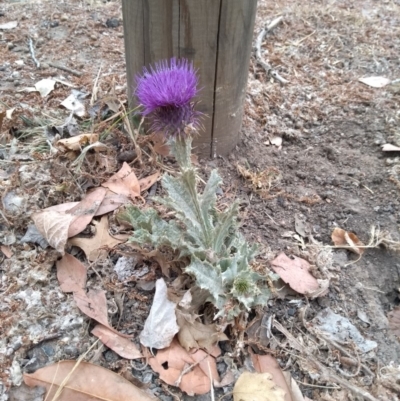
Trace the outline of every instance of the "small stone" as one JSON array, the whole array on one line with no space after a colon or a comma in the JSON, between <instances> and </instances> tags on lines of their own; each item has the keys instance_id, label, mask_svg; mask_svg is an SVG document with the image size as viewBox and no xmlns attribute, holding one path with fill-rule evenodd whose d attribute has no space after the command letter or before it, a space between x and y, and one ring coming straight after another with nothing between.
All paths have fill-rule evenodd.
<instances>
[{"instance_id":1,"label":"small stone","mask_svg":"<svg viewBox=\"0 0 400 401\"><path fill-rule=\"evenodd\" d=\"M13 79L20 79L21 77L21 73L18 71L14 71L11 76L12 76Z\"/></svg>"},{"instance_id":2,"label":"small stone","mask_svg":"<svg viewBox=\"0 0 400 401\"><path fill-rule=\"evenodd\" d=\"M40 68L44 70L49 68L49 64L45 63L41 63Z\"/></svg>"},{"instance_id":3,"label":"small stone","mask_svg":"<svg viewBox=\"0 0 400 401\"><path fill-rule=\"evenodd\" d=\"M40 38L35 41L35 45L37 48L41 47L45 44L45 40L42 38Z\"/></svg>"},{"instance_id":4,"label":"small stone","mask_svg":"<svg viewBox=\"0 0 400 401\"><path fill-rule=\"evenodd\" d=\"M56 21L51 21L50 24L50 28L54 28L59 26L59 21L55 20Z\"/></svg>"},{"instance_id":5,"label":"small stone","mask_svg":"<svg viewBox=\"0 0 400 401\"><path fill-rule=\"evenodd\" d=\"M97 40L97 36L93 34L91 36L90 34L90 39L95 40Z\"/></svg>"},{"instance_id":6,"label":"small stone","mask_svg":"<svg viewBox=\"0 0 400 401\"><path fill-rule=\"evenodd\" d=\"M161 394L157 397L162 401L173 401L173 398L172 397L168 395Z\"/></svg>"},{"instance_id":7,"label":"small stone","mask_svg":"<svg viewBox=\"0 0 400 401\"><path fill-rule=\"evenodd\" d=\"M64 347L63 351L65 354L66 355L71 357L75 357L79 356L79 351L77 347L72 345L66 345L68 346Z\"/></svg>"},{"instance_id":8,"label":"small stone","mask_svg":"<svg viewBox=\"0 0 400 401\"><path fill-rule=\"evenodd\" d=\"M143 374L142 382L145 383L151 383L152 381L153 376L152 372L147 372Z\"/></svg>"},{"instance_id":9,"label":"small stone","mask_svg":"<svg viewBox=\"0 0 400 401\"><path fill-rule=\"evenodd\" d=\"M66 14L62 14L60 18L61 21L67 21L69 20L69 16Z\"/></svg>"},{"instance_id":10,"label":"small stone","mask_svg":"<svg viewBox=\"0 0 400 401\"><path fill-rule=\"evenodd\" d=\"M133 161L137 156L136 152L134 151L125 151L118 154L117 159L120 162L126 162L128 163Z\"/></svg>"},{"instance_id":11,"label":"small stone","mask_svg":"<svg viewBox=\"0 0 400 401\"><path fill-rule=\"evenodd\" d=\"M115 28L119 27L120 23L119 19L117 18L110 18L106 20L106 26L109 28Z\"/></svg>"},{"instance_id":12,"label":"small stone","mask_svg":"<svg viewBox=\"0 0 400 401\"><path fill-rule=\"evenodd\" d=\"M15 63L17 66L23 66L24 65L24 61L22 60L16 60Z\"/></svg>"}]
</instances>

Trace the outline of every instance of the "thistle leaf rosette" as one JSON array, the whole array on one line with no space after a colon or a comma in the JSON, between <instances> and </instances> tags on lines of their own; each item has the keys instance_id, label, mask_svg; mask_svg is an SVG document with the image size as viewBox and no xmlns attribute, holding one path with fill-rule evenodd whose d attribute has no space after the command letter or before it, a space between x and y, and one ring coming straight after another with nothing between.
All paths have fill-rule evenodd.
<instances>
[{"instance_id":1,"label":"thistle leaf rosette","mask_svg":"<svg viewBox=\"0 0 400 401\"><path fill-rule=\"evenodd\" d=\"M194 109L193 97L197 94L197 79L193 66L186 61L179 61L172 59L170 63L162 62L155 67L145 71L142 77L138 78L137 96L143 107L143 113L153 121L153 129L163 131L169 138L168 143L180 169L176 176L164 175L161 182L168 195L163 198L152 198L173 211L174 219L165 222L153 208L141 209L130 206L120 217L130 223L134 229L132 241L143 246L148 245L158 248L167 246L177 252L179 258L183 258L190 260L184 271L193 276L198 287L208 292L210 300L218 310L216 318L222 316L229 321L243 311L247 311L257 305L265 305L269 297L269 291L262 276L252 270L250 265L256 254L255 246L250 246L240 233L237 220L239 210L236 201L224 211L218 211L216 205L218 189L222 181L216 170L212 172L201 194L198 189L197 171L191 162L191 149L192 137L184 135L187 124L198 124L198 114Z\"/></svg>"}]
</instances>

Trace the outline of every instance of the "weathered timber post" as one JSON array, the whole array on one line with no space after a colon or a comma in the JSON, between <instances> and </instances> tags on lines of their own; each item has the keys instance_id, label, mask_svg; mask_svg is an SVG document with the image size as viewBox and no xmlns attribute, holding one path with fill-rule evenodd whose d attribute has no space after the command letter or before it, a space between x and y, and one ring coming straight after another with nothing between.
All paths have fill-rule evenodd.
<instances>
[{"instance_id":1,"label":"weathered timber post","mask_svg":"<svg viewBox=\"0 0 400 401\"><path fill-rule=\"evenodd\" d=\"M135 82L135 75L142 72L143 67L160 60L174 57L183 57L193 61L200 77L200 92L198 109L208 116L203 122L205 130L194 142L195 152L201 155L213 157L226 154L232 150L239 141L248 73L257 0L122 0L127 71L128 91L131 106L135 105L133 94Z\"/></svg>"}]
</instances>

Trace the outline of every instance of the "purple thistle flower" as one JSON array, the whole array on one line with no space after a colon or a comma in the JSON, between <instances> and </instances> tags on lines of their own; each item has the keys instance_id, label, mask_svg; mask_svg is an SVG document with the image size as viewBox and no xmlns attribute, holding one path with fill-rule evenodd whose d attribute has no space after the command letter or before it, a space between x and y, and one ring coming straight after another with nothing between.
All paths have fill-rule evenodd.
<instances>
[{"instance_id":1,"label":"purple thistle flower","mask_svg":"<svg viewBox=\"0 0 400 401\"><path fill-rule=\"evenodd\" d=\"M136 77L137 84L136 95L143 108L142 115L151 117L152 123L152 130L163 132L167 136L175 136L185 135L185 127L191 125L195 130L200 128L200 118L202 114L194 109L195 105L193 98L197 95L198 91L197 87L198 79L192 63L185 59L177 60L176 58L172 58L169 63L165 60L155 64L155 68L152 67L143 69L143 75Z\"/></svg>"}]
</instances>

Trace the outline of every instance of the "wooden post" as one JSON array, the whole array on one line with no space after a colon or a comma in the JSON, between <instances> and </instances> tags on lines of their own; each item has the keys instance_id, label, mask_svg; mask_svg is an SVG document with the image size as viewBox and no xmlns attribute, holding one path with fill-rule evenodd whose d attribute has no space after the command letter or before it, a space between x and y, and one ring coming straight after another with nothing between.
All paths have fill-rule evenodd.
<instances>
[{"instance_id":1,"label":"wooden post","mask_svg":"<svg viewBox=\"0 0 400 401\"><path fill-rule=\"evenodd\" d=\"M133 95L135 82L134 77L142 71L143 67L163 59L168 59L174 56L186 58L193 61L200 78L199 110L208 115L203 122L205 130L194 142L195 152L201 155L214 157L229 153L239 141L252 41L257 0L123 0L123 11L128 87L128 93L131 107L136 104Z\"/></svg>"}]
</instances>

